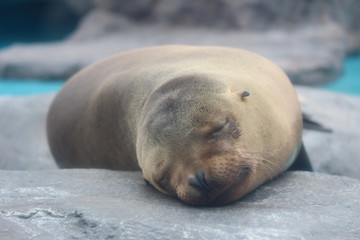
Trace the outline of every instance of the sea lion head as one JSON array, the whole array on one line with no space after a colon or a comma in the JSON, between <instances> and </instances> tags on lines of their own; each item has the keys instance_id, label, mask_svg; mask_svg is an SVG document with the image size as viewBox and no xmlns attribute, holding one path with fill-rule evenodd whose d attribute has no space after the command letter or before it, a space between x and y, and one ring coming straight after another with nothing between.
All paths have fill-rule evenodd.
<instances>
[{"instance_id":1,"label":"sea lion head","mask_svg":"<svg viewBox=\"0 0 360 240\"><path fill-rule=\"evenodd\" d=\"M291 126L282 126L281 117L272 112L271 104L264 100L255 89L247 88L239 89L216 79L228 77L202 74L191 75L177 77L163 84L154 91L144 105L137 135L137 157L145 179L162 192L166 194L176 196L185 202L192 205L218 205L233 202L263 183L285 170L293 160L296 150L292 149L288 151L283 150L290 148L287 144L294 144L286 136L286 130ZM281 142L277 140L281 137L286 138Z\"/></svg>"}]
</instances>

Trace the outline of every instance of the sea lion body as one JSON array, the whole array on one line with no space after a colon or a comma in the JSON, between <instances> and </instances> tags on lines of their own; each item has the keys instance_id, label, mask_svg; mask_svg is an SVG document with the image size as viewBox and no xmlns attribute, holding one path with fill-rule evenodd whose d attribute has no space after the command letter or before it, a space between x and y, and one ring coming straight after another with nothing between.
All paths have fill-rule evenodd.
<instances>
[{"instance_id":1,"label":"sea lion body","mask_svg":"<svg viewBox=\"0 0 360 240\"><path fill-rule=\"evenodd\" d=\"M163 46L130 51L118 54L91 65L73 76L57 95L49 111L47 129L50 148L59 166L65 168L79 167L86 168L102 168L126 170L142 170L144 178L163 193L176 196L188 203L196 205L209 204L221 204L234 201L260 185L284 171L293 163L300 150L302 134L302 120L300 108L294 88L282 70L268 60L256 54L235 48L217 47Z\"/></svg>"}]
</instances>

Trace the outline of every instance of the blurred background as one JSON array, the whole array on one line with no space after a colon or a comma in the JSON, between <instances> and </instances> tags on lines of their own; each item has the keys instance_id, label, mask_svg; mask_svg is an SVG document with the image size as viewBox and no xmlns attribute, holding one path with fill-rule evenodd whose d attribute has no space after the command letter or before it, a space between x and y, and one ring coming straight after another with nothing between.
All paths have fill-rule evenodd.
<instances>
[{"instance_id":1,"label":"blurred background","mask_svg":"<svg viewBox=\"0 0 360 240\"><path fill-rule=\"evenodd\" d=\"M358 178L360 166L359 156L360 136L360 0L179 0L0 0L0 169L17 170L46 169L57 169L48 147L45 128L47 111L54 95L69 77L82 68L102 58L127 50L156 45L175 44L227 46L246 49L265 56L280 66L296 86L302 110L316 121L333 130L331 134L305 130L303 138L315 171Z\"/></svg>"},{"instance_id":2,"label":"blurred background","mask_svg":"<svg viewBox=\"0 0 360 240\"><path fill-rule=\"evenodd\" d=\"M57 91L66 79L83 67L95 61L121 51L148 46L168 44L213 45L237 47L250 50L269 58L283 68L295 84L312 86L353 95L360 97L360 0L299 0L295 1L277 0L97 0L0 0L0 95L32 94Z\"/></svg>"}]
</instances>

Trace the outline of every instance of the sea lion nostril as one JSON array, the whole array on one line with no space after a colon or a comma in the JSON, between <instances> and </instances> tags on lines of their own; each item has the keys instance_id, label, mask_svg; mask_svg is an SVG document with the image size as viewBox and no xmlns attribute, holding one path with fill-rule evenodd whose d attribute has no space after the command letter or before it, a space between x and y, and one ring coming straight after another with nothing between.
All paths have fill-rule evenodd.
<instances>
[{"instance_id":1,"label":"sea lion nostril","mask_svg":"<svg viewBox=\"0 0 360 240\"><path fill-rule=\"evenodd\" d=\"M200 182L200 184L206 188L208 188L208 186L206 182L205 183L205 179L204 172L202 171L197 171L196 175L196 179Z\"/></svg>"},{"instance_id":2,"label":"sea lion nostril","mask_svg":"<svg viewBox=\"0 0 360 240\"><path fill-rule=\"evenodd\" d=\"M205 180L204 172L202 171L198 171L195 175L195 177L193 177L189 178L188 183L193 186L195 186L201 189L206 192L210 192L211 190L211 189L208 185Z\"/></svg>"},{"instance_id":3,"label":"sea lion nostril","mask_svg":"<svg viewBox=\"0 0 360 240\"><path fill-rule=\"evenodd\" d=\"M200 183L196 178L192 177L190 178L189 178L188 182L190 185L198 187L202 189L202 185Z\"/></svg>"}]
</instances>

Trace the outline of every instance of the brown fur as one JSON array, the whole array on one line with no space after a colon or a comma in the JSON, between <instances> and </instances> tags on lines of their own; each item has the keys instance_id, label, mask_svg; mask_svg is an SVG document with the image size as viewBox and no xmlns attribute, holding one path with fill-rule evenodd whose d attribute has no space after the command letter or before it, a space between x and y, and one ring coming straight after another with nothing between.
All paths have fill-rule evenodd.
<instances>
[{"instance_id":1,"label":"brown fur","mask_svg":"<svg viewBox=\"0 0 360 240\"><path fill-rule=\"evenodd\" d=\"M142 170L144 178L163 193L177 196L184 201L191 204L221 204L234 201L268 180L286 170L294 160L300 148L302 129L301 114L296 94L286 75L275 65L259 55L240 49L217 47L163 46L142 49L121 53L91 65L72 77L55 98L48 115L48 139L53 154L59 166L64 168L87 167L129 170ZM204 171L205 181L212 191L206 192L189 184L189 178L193 177L197 171Z\"/></svg>"}]
</instances>

